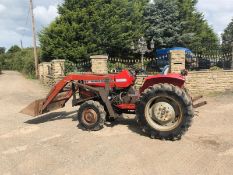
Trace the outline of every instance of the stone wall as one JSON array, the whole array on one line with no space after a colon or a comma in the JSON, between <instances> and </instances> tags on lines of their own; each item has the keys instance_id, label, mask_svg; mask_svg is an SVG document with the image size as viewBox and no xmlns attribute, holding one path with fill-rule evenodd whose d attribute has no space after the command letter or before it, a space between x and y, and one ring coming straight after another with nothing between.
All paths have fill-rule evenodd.
<instances>
[{"instance_id":1,"label":"stone wall","mask_svg":"<svg viewBox=\"0 0 233 175\"><path fill-rule=\"evenodd\" d=\"M201 94L205 95L206 94L223 92L228 91L233 91L233 70L229 71L226 71L220 70L218 71L191 71L186 78L186 85L185 85L189 90L191 94L196 95ZM63 78L65 74L65 71L64 60L54 60L50 62L44 62L39 65L39 73L40 79L42 83L49 86L53 86L55 83ZM135 85L136 89L140 88L144 82L144 79L148 76L142 75L138 75L136 81ZM95 73L99 73L101 72L97 72Z\"/></svg>"},{"instance_id":2,"label":"stone wall","mask_svg":"<svg viewBox=\"0 0 233 175\"><path fill-rule=\"evenodd\" d=\"M195 95L216 93L228 91L233 91L233 70L228 71L220 70L218 71L190 71L187 77L186 78L186 83L185 85L189 90L191 94ZM183 51L171 51L169 56L170 64L170 72L175 73L179 73L182 71L181 70L185 69L185 52ZM142 75L138 75L136 80L135 89L139 89L142 85L146 76Z\"/></svg>"},{"instance_id":3,"label":"stone wall","mask_svg":"<svg viewBox=\"0 0 233 175\"><path fill-rule=\"evenodd\" d=\"M189 74L186 79L186 86L192 94L206 94L222 92L229 91L233 91L233 70L229 71L197 71L189 72Z\"/></svg>"},{"instance_id":4,"label":"stone wall","mask_svg":"<svg viewBox=\"0 0 233 175\"><path fill-rule=\"evenodd\" d=\"M186 86L192 95L204 95L229 91L233 91L233 70L229 71L225 71L221 70L223 71L195 71L189 72L188 76L186 78ZM144 79L148 76L143 75L142 75L137 76L135 87L138 89L141 87L144 82Z\"/></svg>"},{"instance_id":5,"label":"stone wall","mask_svg":"<svg viewBox=\"0 0 233 175\"><path fill-rule=\"evenodd\" d=\"M40 64L39 65L39 78L42 83L48 86L52 86L57 82L63 78L65 74L65 65L64 67L65 60L53 60L50 62L44 62Z\"/></svg>"}]
</instances>

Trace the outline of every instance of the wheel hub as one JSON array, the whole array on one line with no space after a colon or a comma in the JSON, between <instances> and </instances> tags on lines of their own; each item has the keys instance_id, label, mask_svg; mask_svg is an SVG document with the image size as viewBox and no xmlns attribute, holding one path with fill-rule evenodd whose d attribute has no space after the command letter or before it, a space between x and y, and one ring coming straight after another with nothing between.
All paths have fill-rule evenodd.
<instances>
[{"instance_id":1,"label":"wheel hub","mask_svg":"<svg viewBox=\"0 0 233 175\"><path fill-rule=\"evenodd\" d=\"M96 123L97 121L97 112L96 114L95 110L91 109L87 109L83 111L82 118L83 118L85 123L88 125L92 125Z\"/></svg>"},{"instance_id":2,"label":"wheel hub","mask_svg":"<svg viewBox=\"0 0 233 175\"><path fill-rule=\"evenodd\" d=\"M155 103L152 107L152 119L156 121L161 124L166 124L171 122L175 120L175 111L173 107L169 103L165 102L157 102L159 103Z\"/></svg>"}]
</instances>

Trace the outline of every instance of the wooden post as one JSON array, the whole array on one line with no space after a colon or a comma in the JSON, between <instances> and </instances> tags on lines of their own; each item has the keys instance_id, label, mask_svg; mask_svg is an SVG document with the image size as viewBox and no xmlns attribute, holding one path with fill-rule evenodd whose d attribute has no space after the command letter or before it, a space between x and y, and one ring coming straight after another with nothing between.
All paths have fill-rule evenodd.
<instances>
[{"instance_id":1,"label":"wooden post","mask_svg":"<svg viewBox=\"0 0 233 175\"><path fill-rule=\"evenodd\" d=\"M35 25L35 21L33 11L33 4L32 0L29 0L30 4L30 9L32 21L32 25L33 41L34 53L35 67L35 71L37 79L39 75L38 64L38 57L37 53L36 38L36 34Z\"/></svg>"},{"instance_id":2,"label":"wooden post","mask_svg":"<svg viewBox=\"0 0 233 175\"><path fill-rule=\"evenodd\" d=\"M144 54L142 52L141 57L141 69L144 70Z\"/></svg>"},{"instance_id":3,"label":"wooden post","mask_svg":"<svg viewBox=\"0 0 233 175\"><path fill-rule=\"evenodd\" d=\"M231 63L231 69L233 69L233 41L231 44L232 51L231 56L232 56Z\"/></svg>"}]
</instances>

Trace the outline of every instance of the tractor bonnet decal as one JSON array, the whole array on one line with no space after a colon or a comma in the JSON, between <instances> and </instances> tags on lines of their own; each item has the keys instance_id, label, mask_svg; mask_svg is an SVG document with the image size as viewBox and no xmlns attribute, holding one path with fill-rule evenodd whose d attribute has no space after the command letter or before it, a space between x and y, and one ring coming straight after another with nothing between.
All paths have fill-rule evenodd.
<instances>
[{"instance_id":1,"label":"tractor bonnet decal","mask_svg":"<svg viewBox=\"0 0 233 175\"><path fill-rule=\"evenodd\" d=\"M120 83L121 82L127 82L127 79L123 78L124 79L116 79L116 82Z\"/></svg>"},{"instance_id":2,"label":"tractor bonnet decal","mask_svg":"<svg viewBox=\"0 0 233 175\"><path fill-rule=\"evenodd\" d=\"M107 81L103 79L104 80L88 80L84 81L85 84L98 83L105 83ZM113 80L110 80L110 82L113 82Z\"/></svg>"}]
</instances>

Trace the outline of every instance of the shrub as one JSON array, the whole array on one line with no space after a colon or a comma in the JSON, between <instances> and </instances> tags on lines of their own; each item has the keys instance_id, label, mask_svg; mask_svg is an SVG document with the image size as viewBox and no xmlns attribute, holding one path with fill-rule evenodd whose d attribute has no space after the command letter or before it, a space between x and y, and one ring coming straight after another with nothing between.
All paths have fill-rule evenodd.
<instances>
[{"instance_id":1,"label":"shrub","mask_svg":"<svg viewBox=\"0 0 233 175\"><path fill-rule=\"evenodd\" d=\"M217 66L214 66L210 68L210 71L216 71L223 70L223 69Z\"/></svg>"},{"instance_id":2,"label":"shrub","mask_svg":"<svg viewBox=\"0 0 233 175\"><path fill-rule=\"evenodd\" d=\"M65 63L65 75L68 75L70 73L77 72L77 68L75 64L73 62L66 60Z\"/></svg>"},{"instance_id":3,"label":"shrub","mask_svg":"<svg viewBox=\"0 0 233 175\"><path fill-rule=\"evenodd\" d=\"M2 68L2 69L9 70L14 70L18 71L22 73L30 78L35 78L35 67L34 63L33 52L32 48L20 49L17 48L18 49L11 49L11 51L4 54L0 55L0 64ZM16 48L15 46L13 47Z\"/></svg>"}]
</instances>

